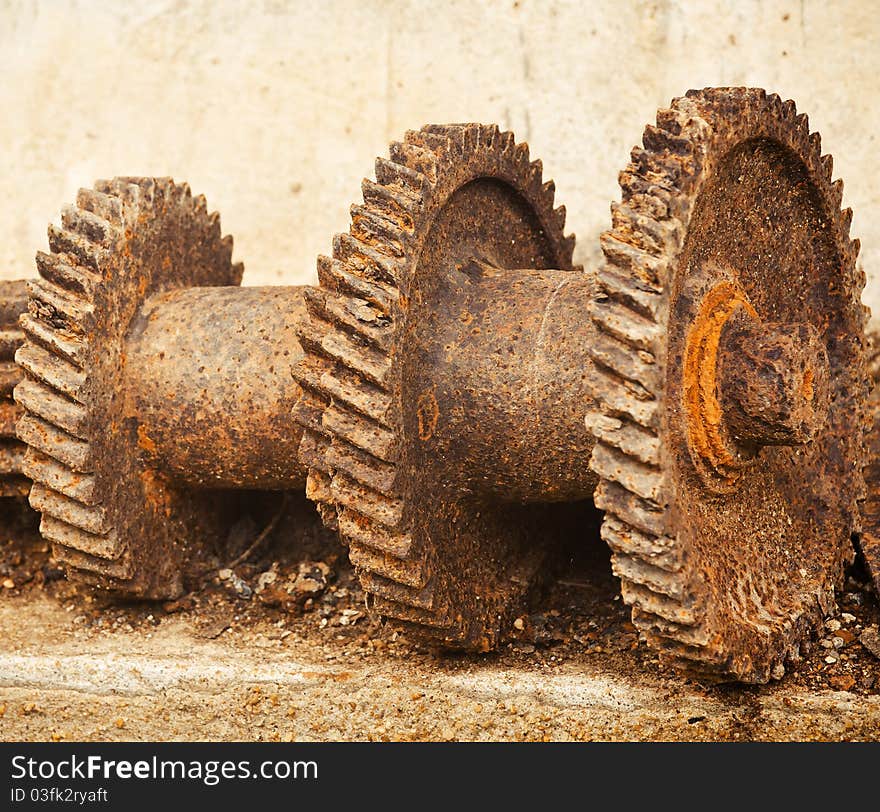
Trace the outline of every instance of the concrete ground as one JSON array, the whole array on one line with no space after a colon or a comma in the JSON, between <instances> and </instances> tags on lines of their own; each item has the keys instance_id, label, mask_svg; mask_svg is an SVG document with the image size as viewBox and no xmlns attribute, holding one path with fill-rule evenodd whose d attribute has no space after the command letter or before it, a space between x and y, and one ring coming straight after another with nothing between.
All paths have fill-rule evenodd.
<instances>
[{"instance_id":1,"label":"concrete ground","mask_svg":"<svg viewBox=\"0 0 880 812\"><path fill-rule=\"evenodd\" d=\"M4 740L312 740L413 739L419 740L766 739L872 739L880 737L880 658L859 642L860 630L876 628L880 610L863 576L855 570L840 598L842 612L828 621L829 635L806 651L781 682L768 686L705 686L671 672L638 640L620 599L602 545L589 546L589 555L574 555L546 596L523 616L523 632L512 631L500 652L486 656L457 656L435 652L369 616L347 558L299 505L253 562L234 568L239 581L219 569L182 599L169 604L117 603L78 589L62 579L47 550L30 525L0 545L0 732ZM328 578L304 604L279 605L258 590L270 571L278 584L289 583L304 566L313 573L318 560Z\"/></svg>"}]
</instances>

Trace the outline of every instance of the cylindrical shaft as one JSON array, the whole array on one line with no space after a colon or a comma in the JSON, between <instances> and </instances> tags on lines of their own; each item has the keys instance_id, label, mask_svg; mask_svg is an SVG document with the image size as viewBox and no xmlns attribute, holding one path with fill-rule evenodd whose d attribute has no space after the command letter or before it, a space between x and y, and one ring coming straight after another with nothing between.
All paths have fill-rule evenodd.
<instances>
[{"instance_id":1,"label":"cylindrical shaft","mask_svg":"<svg viewBox=\"0 0 880 812\"><path fill-rule=\"evenodd\" d=\"M296 459L301 432L290 415L301 392L291 374L302 354L295 330L303 321L305 307L300 287L241 288L237 287L199 287L154 296L146 301L129 337L126 355L126 408L138 436L138 445L160 471L178 481L204 488L290 489L303 487L306 473Z\"/></svg>"},{"instance_id":2,"label":"cylindrical shaft","mask_svg":"<svg viewBox=\"0 0 880 812\"><path fill-rule=\"evenodd\" d=\"M591 399L586 390L590 359L586 351L595 333L584 308L594 283L588 274L568 271L496 269L476 262L450 273L443 294L436 298L430 329L420 329L418 362L405 373L409 390L409 449L439 480L471 493L499 496L516 502L569 501L592 496L595 479L588 466L593 441L583 421Z\"/></svg>"}]
</instances>

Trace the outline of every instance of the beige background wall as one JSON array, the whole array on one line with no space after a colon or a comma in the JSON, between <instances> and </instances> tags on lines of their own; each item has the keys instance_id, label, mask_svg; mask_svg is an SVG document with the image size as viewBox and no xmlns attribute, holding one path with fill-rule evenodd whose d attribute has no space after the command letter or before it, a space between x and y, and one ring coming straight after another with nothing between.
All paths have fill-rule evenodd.
<instances>
[{"instance_id":1,"label":"beige background wall","mask_svg":"<svg viewBox=\"0 0 880 812\"><path fill-rule=\"evenodd\" d=\"M764 86L794 100L822 133L855 212L854 233L862 237L864 265L871 278L866 299L880 314L880 201L875 172L879 112L876 76L880 75L880 13L871 2L808 0L674 2L490 0L357 0L233 2L0 0L0 276L31 275L33 251L45 244L45 226L84 184L115 174L168 174L187 181L219 210L250 284L311 281L315 255L328 249L333 232L346 229L348 205L359 198L359 185L389 141L424 123L472 120L496 122L530 142L533 156L542 158L579 238L578 258L589 262L617 191L616 175L656 108L693 86L744 84Z\"/></svg>"}]
</instances>

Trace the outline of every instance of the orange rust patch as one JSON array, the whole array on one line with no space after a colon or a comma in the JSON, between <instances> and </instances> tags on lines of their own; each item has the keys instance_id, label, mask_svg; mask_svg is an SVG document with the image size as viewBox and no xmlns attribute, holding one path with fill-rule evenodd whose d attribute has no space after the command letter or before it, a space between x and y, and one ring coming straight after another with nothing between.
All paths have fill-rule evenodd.
<instances>
[{"instance_id":1,"label":"orange rust patch","mask_svg":"<svg viewBox=\"0 0 880 812\"><path fill-rule=\"evenodd\" d=\"M812 367L808 367L805 371L801 389L801 395L808 404L813 400L814 394L814 371Z\"/></svg>"},{"instance_id":2,"label":"orange rust patch","mask_svg":"<svg viewBox=\"0 0 880 812\"><path fill-rule=\"evenodd\" d=\"M172 506L167 486L163 478L159 473L149 470L144 470L138 475L141 481L145 505L158 515L163 515L167 518L171 518Z\"/></svg>"},{"instance_id":3,"label":"orange rust patch","mask_svg":"<svg viewBox=\"0 0 880 812\"><path fill-rule=\"evenodd\" d=\"M138 444L140 448L150 453L155 453L157 449L156 443L151 439L147 433L146 427L141 423L137 428Z\"/></svg>"},{"instance_id":4,"label":"orange rust patch","mask_svg":"<svg viewBox=\"0 0 880 812\"><path fill-rule=\"evenodd\" d=\"M439 419L439 407L437 403L436 397L433 391L426 391L418 398L417 407L418 431L420 440L427 441L432 437Z\"/></svg>"},{"instance_id":5,"label":"orange rust patch","mask_svg":"<svg viewBox=\"0 0 880 812\"><path fill-rule=\"evenodd\" d=\"M687 418L688 432L692 455L707 464L731 485L736 479L738 462L725 440L722 429L723 410L718 398L718 349L723 328L736 309L741 307L757 319L757 314L743 291L731 282L724 281L712 288L703 300L698 314L688 332L686 344L683 377L684 401Z\"/></svg>"}]
</instances>

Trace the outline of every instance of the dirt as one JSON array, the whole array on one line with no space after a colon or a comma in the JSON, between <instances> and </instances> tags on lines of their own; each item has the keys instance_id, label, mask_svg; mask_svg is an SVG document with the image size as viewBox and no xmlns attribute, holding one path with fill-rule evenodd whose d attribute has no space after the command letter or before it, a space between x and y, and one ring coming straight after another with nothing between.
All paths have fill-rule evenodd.
<instances>
[{"instance_id":1,"label":"dirt","mask_svg":"<svg viewBox=\"0 0 880 812\"><path fill-rule=\"evenodd\" d=\"M4 740L158 740L253 739L266 740L407 739L576 740L605 739L743 740L758 739L880 739L880 647L876 633L880 609L859 563L850 572L837 615L828 619L826 632L778 684L746 687L702 685L665 669L639 639L620 597L604 545L593 539L571 557L547 595L515 621L500 652L469 657L432 650L371 616L342 546L322 528L310 504L291 497L274 531L237 566L221 560L181 599L167 604L121 603L66 582L36 530L34 515L4 504L0 525L8 530L0 548L0 731ZM279 508L278 496L256 501L251 514L233 528L232 541L241 558Z\"/></svg>"}]
</instances>

